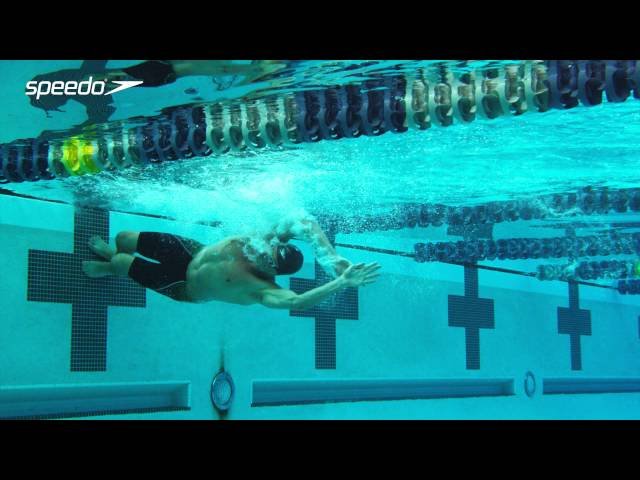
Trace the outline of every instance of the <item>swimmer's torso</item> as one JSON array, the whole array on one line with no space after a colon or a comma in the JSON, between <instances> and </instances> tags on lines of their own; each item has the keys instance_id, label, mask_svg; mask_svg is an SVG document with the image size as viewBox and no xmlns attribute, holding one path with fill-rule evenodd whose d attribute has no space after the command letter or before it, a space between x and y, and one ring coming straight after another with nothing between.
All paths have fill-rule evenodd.
<instances>
[{"instance_id":1,"label":"swimmer's torso","mask_svg":"<svg viewBox=\"0 0 640 480\"><path fill-rule=\"evenodd\" d=\"M248 239L241 237L232 237L213 245L202 248L189 264L187 272L186 292L191 302L202 302L215 300L245 305L258 302L257 292L270 285L268 281L261 279L254 274L251 265L243 253L243 247Z\"/></svg>"}]
</instances>

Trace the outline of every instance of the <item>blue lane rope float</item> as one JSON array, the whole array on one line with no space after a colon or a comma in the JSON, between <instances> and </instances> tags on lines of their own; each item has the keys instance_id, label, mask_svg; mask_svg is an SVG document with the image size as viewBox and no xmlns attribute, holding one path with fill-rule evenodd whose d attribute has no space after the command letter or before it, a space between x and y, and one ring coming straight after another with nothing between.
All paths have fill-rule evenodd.
<instances>
[{"instance_id":1,"label":"blue lane rope float","mask_svg":"<svg viewBox=\"0 0 640 480\"><path fill-rule=\"evenodd\" d=\"M640 211L640 188L612 189L606 187L596 188L588 186L579 189L575 192L560 193L538 196L532 199L513 201L503 201L489 202L481 205L457 207L440 204L405 204L397 207L391 212L386 214L365 216L356 216L337 218L319 215L325 223L341 233L360 233L368 231L412 228L439 227L443 225L455 226L488 225L505 222L539 220L558 217L564 214L583 215L635 212Z\"/></svg>"},{"instance_id":2,"label":"blue lane rope float","mask_svg":"<svg viewBox=\"0 0 640 480\"><path fill-rule=\"evenodd\" d=\"M441 65L436 79L426 78L420 69L415 73L368 80L359 85L334 86L329 88L220 103L214 103L173 107L158 116L143 118L144 124L128 128L122 121L93 125L88 133L64 136L60 138L19 140L0 146L0 182L36 181L126 168L132 165L150 165L198 157L297 144L362 136L376 136L388 132L401 133L411 129L423 130L534 112L599 105L605 96L608 102L623 102L629 97L640 98L640 62L635 60L592 60L586 61L554 60L550 61L528 61L481 70L454 72Z\"/></svg>"},{"instance_id":3,"label":"blue lane rope float","mask_svg":"<svg viewBox=\"0 0 640 480\"><path fill-rule=\"evenodd\" d=\"M580 237L531 238L521 238L490 240L477 240L450 242L420 243L414 245L417 262L429 262L436 261L472 263L485 260L505 260L551 258L605 256L620 254L640 254L640 232L631 234L595 235Z\"/></svg>"},{"instance_id":4,"label":"blue lane rope float","mask_svg":"<svg viewBox=\"0 0 640 480\"><path fill-rule=\"evenodd\" d=\"M539 273L533 272L525 272L518 270L504 268L486 265L480 265L476 263L467 263L458 261L434 260L440 263L444 263L478 269L530 277L537 277ZM337 242L335 245L340 247L356 249L378 253L412 258L417 261L417 253L402 252L393 250L383 249L359 245L346 244ZM619 290L619 288L580 280L570 280L581 285L610 289ZM559 281L571 281L569 280L555 279Z\"/></svg>"},{"instance_id":5,"label":"blue lane rope float","mask_svg":"<svg viewBox=\"0 0 640 480\"><path fill-rule=\"evenodd\" d=\"M636 295L640 294L640 280L634 279L630 280L618 280L618 286L617 290L622 294Z\"/></svg>"},{"instance_id":6,"label":"blue lane rope float","mask_svg":"<svg viewBox=\"0 0 640 480\"><path fill-rule=\"evenodd\" d=\"M582 262L577 264L561 265L539 265L537 268L537 278L541 280L561 280L565 281L579 279L583 280L606 279L626 279L632 277L637 276L635 270L640 262L629 260L625 261L609 260Z\"/></svg>"}]
</instances>

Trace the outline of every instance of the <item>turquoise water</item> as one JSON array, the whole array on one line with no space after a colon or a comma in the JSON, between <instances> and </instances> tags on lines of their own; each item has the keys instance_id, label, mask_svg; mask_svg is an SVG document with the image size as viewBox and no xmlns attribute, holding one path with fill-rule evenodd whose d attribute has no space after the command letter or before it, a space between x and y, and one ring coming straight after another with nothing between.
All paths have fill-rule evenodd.
<instances>
[{"instance_id":1,"label":"turquoise water","mask_svg":"<svg viewBox=\"0 0 640 480\"><path fill-rule=\"evenodd\" d=\"M639 393L543 394L543 382L554 379L617 380L637 390L640 365L640 302L637 295L620 295L616 278L597 278L579 286L579 309L589 312L590 333L580 336L580 354L572 353L569 335L559 332L559 309L570 307L568 282L539 280L533 275L541 264L566 265L566 258L482 259L478 265L509 270L474 269L436 261L423 262L370 249L374 248L413 254L416 243L455 242L463 240L462 233L445 225L391 229L373 225L363 232L356 232L357 218L395 216L407 205L438 204L470 208L508 200L538 205L545 196L607 187L611 191L639 188L640 102L632 98L624 102L562 111L554 110L430 130L302 144L290 149L276 148L50 181L1 185L4 190L20 196L1 195L1 237L12 276L1 280L3 309L12 313L0 322L0 386L166 382L190 383L189 411L106 415L97 418L220 419L210 402L209 389L214 374L222 367L233 376L236 389L228 419L422 418L427 419L538 418L640 418ZM335 320L335 365L319 367L317 354L332 343L315 330L316 320L255 306L181 304L147 290L145 308L108 306L105 370L86 372L69 370L72 306L66 303L28 301L28 250L73 252L74 207L108 210L110 238L124 229L165 231L212 243L228 236L264 229L284 214L304 210L320 217L340 218L354 229L335 232L338 252L353 262L379 262L382 267L379 281L358 291L357 306L338 296L323 303L326 312L347 302L357 318ZM164 87L128 90L115 99L115 120L155 114L162 108L194 101L216 101L324 86L386 74L436 68L433 62L313 62L300 62L272 80L238 87L231 78L215 83L208 77L189 77ZM453 398L451 391L438 399L357 401L271 406L257 405L256 386L264 382L355 381L485 381L495 379L510 381L507 395ZM42 130L66 130L85 121L84 109L72 102L49 118L26 101L22 85L36 74L80 65L79 62L0 62L7 112L2 121L2 142L37 136ZM494 223L492 239L565 237L572 230L577 237L614 232L624 235L640 232L638 211L585 214L579 210L557 209L544 205L544 218ZM480 327L476 344L452 316L452 298L465 297L465 280L472 283L477 271L478 297L492 304L491 327ZM294 278L315 279L312 247L299 241L306 262ZM637 261L638 253L579 257L580 262L600 260ZM527 370L536 377L536 391L529 398L523 386ZM467 65L451 62L453 70L483 67L482 61ZM85 278L72 288L98 288ZM468 364L474 349L479 349L479 365ZM278 284L293 289L293 281L283 276ZM109 62L112 68L137 62Z\"/></svg>"}]
</instances>

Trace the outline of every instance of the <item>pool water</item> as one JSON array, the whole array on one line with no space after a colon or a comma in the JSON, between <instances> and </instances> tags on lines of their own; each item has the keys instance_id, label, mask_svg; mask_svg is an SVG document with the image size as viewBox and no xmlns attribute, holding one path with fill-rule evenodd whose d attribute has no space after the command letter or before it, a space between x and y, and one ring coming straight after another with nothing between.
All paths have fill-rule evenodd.
<instances>
[{"instance_id":1,"label":"pool water","mask_svg":"<svg viewBox=\"0 0 640 480\"><path fill-rule=\"evenodd\" d=\"M640 102L632 96L623 102L474 121L470 124L252 150L73 177L0 185L0 240L5 252L5 274L1 280L3 318L0 322L0 417L143 419L640 419L640 298L635 286L640 250L640 176L636 165L640 150ZM283 217L304 212L315 216L340 254L353 262L379 262L381 277L372 285L339 292L307 312L272 310L260 305L184 304L140 287L128 279L88 279L79 269L79 259L88 259L87 239L96 233L113 240L121 230L170 232L210 244L228 236L263 231ZM115 95L112 121L154 116L164 108L194 102L231 102L421 71L434 76L443 62L300 61L248 85L233 77L192 76L158 88L133 88ZM44 131L66 132L87 121L84 107L74 100L48 115L29 104L23 85L37 74L80 67L81 61L0 62L6 114L2 115L1 143L38 136ZM300 272L278 278L278 285L300 293L331 280L316 261L310 244L296 240L306 259ZM223 369L233 378L234 392L230 408L222 413L211 404L212 379ZM509 61L447 64L454 73L507 65ZM109 61L109 69L130 65L137 61ZM218 385L218 394L229 398L230 385Z\"/></svg>"}]
</instances>

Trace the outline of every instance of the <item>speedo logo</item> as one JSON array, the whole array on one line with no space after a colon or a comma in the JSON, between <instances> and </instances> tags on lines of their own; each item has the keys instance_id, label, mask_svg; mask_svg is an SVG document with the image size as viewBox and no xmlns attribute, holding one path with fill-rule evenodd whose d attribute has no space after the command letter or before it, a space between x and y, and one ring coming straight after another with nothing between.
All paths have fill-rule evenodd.
<instances>
[{"instance_id":1,"label":"speedo logo","mask_svg":"<svg viewBox=\"0 0 640 480\"><path fill-rule=\"evenodd\" d=\"M135 86L142 84L143 81L113 81L111 82L119 85L117 88L105 93L107 81L94 81L91 75L88 80L79 82L75 81L69 81L65 82L61 81L29 81L26 85L26 96L35 96L37 100L42 96L50 95L59 96L66 95L71 96L80 95L78 96L99 95L110 95Z\"/></svg>"}]
</instances>

